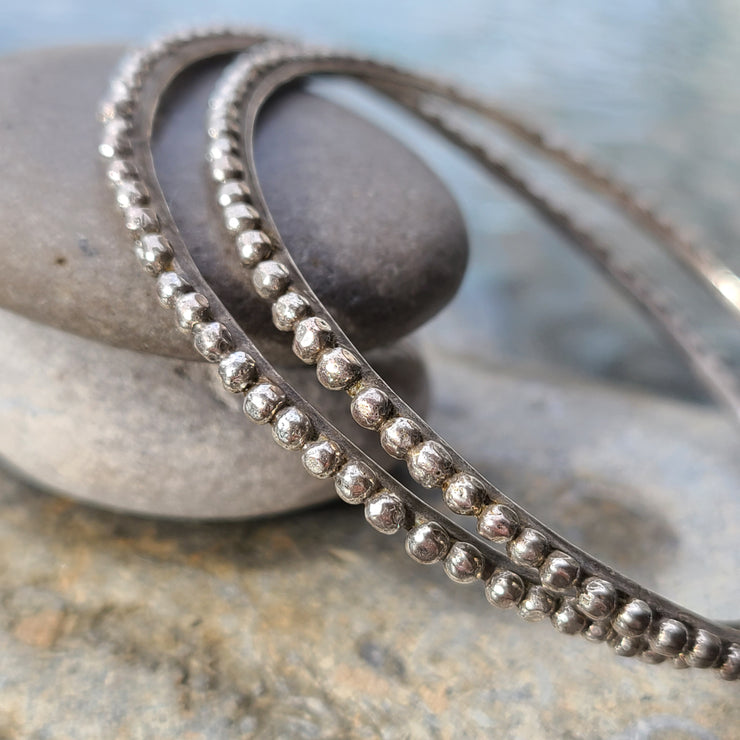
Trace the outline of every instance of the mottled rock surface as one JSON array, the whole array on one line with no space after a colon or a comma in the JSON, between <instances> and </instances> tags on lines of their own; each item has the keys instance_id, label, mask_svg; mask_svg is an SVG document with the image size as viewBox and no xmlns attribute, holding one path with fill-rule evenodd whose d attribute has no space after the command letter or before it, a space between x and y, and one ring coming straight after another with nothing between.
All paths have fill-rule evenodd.
<instances>
[{"instance_id":1,"label":"mottled rock surface","mask_svg":"<svg viewBox=\"0 0 740 740\"><path fill-rule=\"evenodd\" d=\"M386 538L367 527L359 508L337 505L273 520L240 524L159 523L87 508L34 491L4 474L0 478L0 633L1 669L0 736L62 738L404 738L538 738L734 740L740 721L737 688L704 671L680 671L612 657L607 648L556 634L549 624L530 625L487 604L479 587L452 585L438 567L424 568L405 558L400 537ZM441 405L434 421L497 480L519 480L515 490L547 518L621 567L687 603L726 617L739 611L730 567L739 533L736 499L739 460L729 426L714 413L674 403L537 378L493 377L449 362L447 376L461 383L460 403ZM485 385L492 391L490 404L471 413L471 402ZM466 426L469 420L484 427L476 443ZM687 578L681 586L674 578L681 569Z\"/></svg>"},{"instance_id":2,"label":"mottled rock surface","mask_svg":"<svg viewBox=\"0 0 740 740\"><path fill-rule=\"evenodd\" d=\"M110 75L123 50L114 46L65 48L21 53L0 60L0 92L4 100L23 101L0 110L0 167L6 184L0 191L0 306L51 325L114 345L190 359L193 351L171 327L171 317L157 308L150 283L142 279L103 176L96 152L100 131L95 114ZM418 158L389 135L342 108L297 90L286 94L267 111L257 140L256 153L264 189L284 237L310 282L364 349L390 342L415 328L449 300L460 282L467 258L466 232L456 205L441 182ZM205 139L204 124L207 97L221 65L206 64L189 74L172 92L159 125L155 150L160 176L184 236L214 288L264 346L288 360L285 339L271 328L266 307L250 294L247 273L240 267L216 214L204 164Z\"/></svg>"}]
</instances>

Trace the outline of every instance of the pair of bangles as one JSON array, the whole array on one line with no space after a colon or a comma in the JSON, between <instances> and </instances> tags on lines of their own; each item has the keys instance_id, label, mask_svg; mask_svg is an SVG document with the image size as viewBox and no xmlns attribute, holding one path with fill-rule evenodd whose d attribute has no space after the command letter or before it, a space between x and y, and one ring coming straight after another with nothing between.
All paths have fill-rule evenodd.
<instances>
[{"instance_id":1,"label":"pair of bangles","mask_svg":"<svg viewBox=\"0 0 740 740\"><path fill-rule=\"evenodd\" d=\"M515 608L527 622L549 618L558 632L608 644L618 656L636 656L648 663L672 662L676 667L712 668L727 681L740 677L740 625L707 620L653 593L601 563L541 523L481 476L386 385L344 334L301 275L272 220L257 179L252 144L257 116L266 99L286 84L311 75L344 75L365 83L416 114L514 190L601 267L675 341L706 386L740 418L740 391L733 373L695 335L649 280L624 266L595 237L577 225L510 164L498 159L478 137L455 126L454 112L464 110L501 127L538 150L617 205L730 304L732 310L740 310L728 281L740 286L740 279L712 254L685 240L673 227L635 199L625 187L498 108L457 87L350 54L340 54L254 32L223 29L169 36L125 57L99 110L104 132L98 149L142 267L154 279L159 302L174 312L178 327L191 336L196 350L217 368L225 390L244 396L244 413L254 423L270 425L275 443L300 455L307 475L333 480L339 498L364 507L366 520L381 533L405 532L405 551L420 564L442 563L446 574L457 583L481 582L488 601L500 608ZM292 387L264 357L201 276L175 224L155 173L150 140L161 97L175 78L192 65L210 57L236 55L211 96L207 126L207 157L217 202L241 263L250 271L253 290L270 305L275 330L292 334L294 355L315 368L317 381L330 390L346 392L356 424L378 432L383 450L393 458L405 461L412 478L425 488L440 488L449 514L436 509L397 480L346 437ZM475 533L455 522L455 516L475 519Z\"/></svg>"}]
</instances>

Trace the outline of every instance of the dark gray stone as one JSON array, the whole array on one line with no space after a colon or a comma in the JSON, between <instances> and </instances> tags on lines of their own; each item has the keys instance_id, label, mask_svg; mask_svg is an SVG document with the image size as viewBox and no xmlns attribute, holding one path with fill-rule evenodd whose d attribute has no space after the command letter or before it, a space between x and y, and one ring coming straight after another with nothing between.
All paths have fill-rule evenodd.
<instances>
[{"instance_id":1,"label":"dark gray stone","mask_svg":"<svg viewBox=\"0 0 740 740\"><path fill-rule=\"evenodd\" d=\"M83 47L28 52L5 58L0 65L0 94L6 103L0 112L0 167L5 183L0 192L0 306L53 326L117 346L183 358L193 357L189 344L172 328L171 316L157 306L150 283L142 279L104 180L96 151L100 130L94 116L112 70L123 50L117 47ZM363 349L408 333L439 309L455 293L467 260L466 236L458 209L443 185L417 157L383 131L336 105L298 90L286 93L268 109L257 139L257 157L265 192L283 234L308 279ZM270 327L266 306L254 299L215 212L203 162L205 102L220 65L209 63L188 74L173 90L158 128L155 151L159 174L185 237L205 275L238 318L275 358L288 360L285 339Z\"/></svg>"}]
</instances>

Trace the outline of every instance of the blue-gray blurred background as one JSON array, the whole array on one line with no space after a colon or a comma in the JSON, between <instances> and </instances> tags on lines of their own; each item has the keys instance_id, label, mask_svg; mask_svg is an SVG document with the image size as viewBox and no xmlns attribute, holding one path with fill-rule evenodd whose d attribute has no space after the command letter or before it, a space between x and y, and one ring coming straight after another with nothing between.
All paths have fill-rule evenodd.
<instances>
[{"instance_id":1,"label":"blue-gray blurred background","mask_svg":"<svg viewBox=\"0 0 740 740\"><path fill-rule=\"evenodd\" d=\"M359 50L458 80L489 95L514 112L557 133L619 176L738 267L740 260L735 244L740 230L740 209L735 207L740 183L740 90L735 81L740 67L740 5L724 0L697 2L639 0L608 3L463 0L453 4L442 0L342 3L336 0L248 2L222 0L205 4L188 0L116 3L48 1L6 4L0 14L0 50L106 40L139 43L159 33L198 24L230 22L266 27L316 41ZM495 366L533 365L625 382L676 395L701 398L702 394L674 352L599 276L503 188L487 183L481 175L420 130L404 126L398 131L419 149L454 191L466 215L474 254L464 287L456 302L421 335L438 350L460 352ZM625 224L546 169L540 177L609 242L652 271L685 303L696 325L734 361L740 342L733 326L694 283L683 276Z\"/></svg>"}]
</instances>

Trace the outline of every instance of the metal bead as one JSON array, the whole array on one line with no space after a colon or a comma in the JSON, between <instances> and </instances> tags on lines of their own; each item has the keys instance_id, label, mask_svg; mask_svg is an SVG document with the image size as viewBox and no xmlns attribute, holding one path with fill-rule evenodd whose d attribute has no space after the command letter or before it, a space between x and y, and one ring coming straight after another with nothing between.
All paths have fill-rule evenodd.
<instances>
[{"instance_id":1,"label":"metal bead","mask_svg":"<svg viewBox=\"0 0 740 740\"><path fill-rule=\"evenodd\" d=\"M218 91L214 91L209 99L208 104L211 111L214 111L214 115L219 118L223 117L229 110L230 105L229 101L234 98L235 90L231 84L229 72L224 72L219 83ZM219 137L213 137L214 141Z\"/></svg>"},{"instance_id":2,"label":"metal bead","mask_svg":"<svg viewBox=\"0 0 740 740\"><path fill-rule=\"evenodd\" d=\"M110 84L110 97L122 96L124 94L134 96L136 91L141 86L141 78L136 72L129 69L128 75L122 74L126 69L126 64L120 64L115 75Z\"/></svg>"},{"instance_id":3,"label":"metal bead","mask_svg":"<svg viewBox=\"0 0 740 740\"><path fill-rule=\"evenodd\" d=\"M549 546L546 536L533 528L526 528L521 531L517 537L509 542L507 546L507 551L509 555L516 563L533 567L539 566L542 562L547 554Z\"/></svg>"},{"instance_id":4,"label":"metal bead","mask_svg":"<svg viewBox=\"0 0 740 740\"><path fill-rule=\"evenodd\" d=\"M337 347L323 352L317 361L316 374L319 381L324 387L330 390L344 390L353 384L359 379L361 372L361 366L359 361L353 353L342 347Z\"/></svg>"},{"instance_id":5,"label":"metal bead","mask_svg":"<svg viewBox=\"0 0 740 740\"><path fill-rule=\"evenodd\" d=\"M236 141L231 137L218 137L220 138L211 139L207 149L207 157L208 161L215 161L222 157L230 155L238 156L239 153Z\"/></svg>"},{"instance_id":6,"label":"metal bead","mask_svg":"<svg viewBox=\"0 0 740 740\"><path fill-rule=\"evenodd\" d=\"M681 653L687 643L688 637L688 632L686 626L678 620L667 618L669 619L663 619L653 624L648 639L652 650L657 653L669 657L673 657Z\"/></svg>"},{"instance_id":7,"label":"metal bead","mask_svg":"<svg viewBox=\"0 0 740 740\"><path fill-rule=\"evenodd\" d=\"M380 430L380 441L383 448L389 455L398 459L404 459L412 449L422 441L422 435L419 427L413 420L403 417L397 417L384 423Z\"/></svg>"},{"instance_id":8,"label":"metal bead","mask_svg":"<svg viewBox=\"0 0 740 740\"><path fill-rule=\"evenodd\" d=\"M227 137L238 138L239 134L239 127L235 120L225 111L220 114L211 116L208 127L208 136L212 139L217 139Z\"/></svg>"},{"instance_id":9,"label":"metal bead","mask_svg":"<svg viewBox=\"0 0 740 740\"><path fill-rule=\"evenodd\" d=\"M432 564L441 561L450 549L451 542L449 536L443 527L435 522L427 522L415 526L409 532L406 538L405 547L407 554L418 563L425 564Z\"/></svg>"},{"instance_id":10,"label":"metal bead","mask_svg":"<svg viewBox=\"0 0 740 740\"><path fill-rule=\"evenodd\" d=\"M652 618L652 611L646 602L639 599L634 599L626 604L618 613L613 622L613 628L620 635L627 637L636 637L641 635L649 628Z\"/></svg>"},{"instance_id":11,"label":"metal bead","mask_svg":"<svg viewBox=\"0 0 740 740\"><path fill-rule=\"evenodd\" d=\"M226 327L219 322L205 322L194 325L193 330L194 345L196 350L209 362L219 362L222 358L233 350L233 342L230 333Z\"/></svg>"},{"instance_id":12,"label":"metal bead","mask_svg":"<svg viewBox=\"0 0 740 740\"><path fill-rule=\"evenodd\" d=\"M407 463L409 472L416 481L426 488L440 487L444 481L452 475L454 468L452 457L444 446L435 440L428 440L412 448L408 455Z\"/></svg>"},{"instance_id":13,"label":"metal bead","mask_svg":"<svg viewBox=\"0 0 740 740\"><path fill-rule=\"evenodd\" d=\"M356 423L364 428L376 430L383 424L393 411L393 406L387 394L378 388L368 387L357 393L354 397L351 404L351 414Z\"/></svg>"},{"instance_id":14,"label":"metal bead","mask_svg":"<svg viewBox=\"0 0 740 740\"><path fill-rule=\"evenodd\" d=\"M120 95L127 95L132 102L130 109L125 111L125 115L119 116L127 119L131 117L140 93L142 80L141 75L141 71L136 70L129 65L123 64L119 66L116 78L111 83L111 98L115 91ZM112 123L116 119L111 119Z\"/></svg>"},{"instance_id":15,"label":"metal bead","mask_svg":"<svg viewBox=\"0 0 740 740\"><path fill-rule=\"evenodd\" d=\"M501 504L491 504L483 509L478 519L477 528L480 535L494 542L506 542L516 535L519 527L519 518L517 514L511 507Z\"/></svg>"},{"instance_id":16,"label":"metal bead","mask_svg":"<svg viewBox=\"0 0 740 740\"><path fill-rule=\"evenodd\" d=\"M208 130L209 139L214 140L228 138L232 139L236 144L240 144L240 138L239 127L236 121L226 114L224 114L219 117L212 118ZM217 160L211 160L211 167L213 167Z\"/></svg>"},{"instance_id":17,"label":"metal bead","mask_svg":"<svg viewBox=\"0 0 740 740\"><path fill-rule=\"evenodd\" d=\"M220 206L224 208L238 202L248 202L251 195L248 185L242 180L231 180L225 182L218 187L217 196L217 201Z\"/></svg>"},{"instance_id":18,"label":"metal bead","mask_svg":"<svg viewBox=\"0 0 740 740\"><path fill-rule=\"evenodd\" d=\"M190 292L178 296L175 300L175 308L178 324L182 330L190 330L195 324L208 320L210 316L209 304L207 298L200 293L194 292Z\"/></svg>"},{"instance_id":19,"label":"metal bead","mask_svg":"<svg viewBox=\"0 0 740 740\"><path fill-rule=\"evenodd\" d=\"M151 62L151 57L148 49L138 49L127 53L120 62L117 71L117 78L125 82L130 87L140 87L142 83L142 75L146 73L150 68Z\"/></svg>"},{"instance_id":20,"label":"metal bead","mask_svg":"<svg viewBox=\"0 0 740 740\"><path fill-rule=\"evenodd\" d=\"M157 279L156 288L158 298L161 304L168 308L173 308L175 304L175 300L181 295L192 290L188 282L181 276L175 272L171 271L165 271L160 274Z\"/></svg>"},{"instance_id":21,"label":"metal bead","mask_svg":"<svg viewBox=\"0 0 740 740\"><path fill-rule=\"evenodd\" d=\"M587 623L585 618L570 604L564 604L551 615L551 621L553 625L559 632L569 635L573 635L581 633L585 628Z\"/></svg>"},{"instance_id":22,"label":"metal bead","mask_svg":"<svg viewBox=\"0 0 740 740\"><path fill-rule=\"evenodd\" d=\"M286 402L286 397L284 392L277 386L269 382L263 381L254 386L246 393L244 403L244 411L247 416L256 423L263 424L268 423L274 415Z\"/></svg>"},{"instance_id":23,"label":"metal bead","mask_svg":"<svg viewBox=\"0 0 740 740\"><path fill-rule=\"evenodd\" d=\"M484 559L478 549L468 543L460 542L455 542L450 549L444 561L444 568L445 572L451 580L460 583L470 583L481 577L485 563Z\"/></svg>"},{"instance_id":24,"label":"metal bead","mask_svg":"<svg viewBox=\"0 0 740 740\"><path fill-rule=\"evenodd\" d=\"M170 45L172 42L172 35L163 38L161 37L150 43L149 48L150 58L154 61L159 60L169 53L170 49Z\"/></svg>"},{"instance_id":25,"label":"metal bead","mask_svg":"<svg viewBox=\"0 0 740 740\"><path fill-rule=\"evenodd\" d=\"M518 607L519 614L525 621L532 622L540 621L545 617L552 612L555 607L555 601L552 596L540 586L535 585L530 587Z\"/></svg>"},{"instance_id":26,"label":"metal bead","mask_svg":"<svg viewBox=\"0 0 740 740\"><path fill-rule=\"evenodd\" d=\"M99 153L104 157L109 159L131 153L130 130L129 124L120 116L109 121L105 126L103 138L98 148Z\"/></svg>"},{"instance_id":27,"label":"metal bead","mask_svg":"<svg viewBox=\"0 0 740 740\"><path fill-rule=\"evenodd\" d=\"M634 637L622 636L618 634L614 634L608 641L616 654L621 657L633 657L645 650L646 644L643 638L638 636Z\"/></svg>"},{"instance_id":28,"label":"metal bead","mask_svg":"<svg viewBox=\"0 0 740 740\"><path fill-rule=\"evenodd\" d=\"M229 138L234 139L235 143L239 143L240 137L238 124L233 118L225 113L221 115L212 118L208 130L209 139L215 140L222 138ZM213 168L214 160L210 164Z\"/></svg>"},{"instance_id":29,"label":"metal bead","mask_svg":"<svg viewBox=\"0 0 740 740\"><path fill-rule=\"evenodd\" d=\"M124 90L133 93L134 89L140 86L140 78L137 83L127 78L120 73L125 69L125 60L122 60L120 64L118 65L116 73L110 84L110 88L111 94L115 93L119 93ZM134 72L134 77L137 77Z\"/></svg>"},{"instance_id":30,"label":"metal bead","mask_svg":"<svg viewBox=\"0 0 740 740\"><path fill-rule=\"evenodd\" d=\"M240 179L243 175L243 169L240 158L230 155L226 155L216 159L211 162L211 173L214 180L220 183L235 179Z\"/></svg>"},{"instance_id":31,"label":"metal bead","mask_svg":"<svg viewBox=\"0 0 740 740\"><path fill-rule=\"evenodd\" d=\"M590 642L603 642L609 639L613 633L611 626L606 620L601 622L594 622L588 625L583 632L583 636Z\"/></svg>"},{"instance_id":32,"label":"metal bead","mask_svg":"<svg viewBox=\"0 0 740 740\"><path fill-rule=\"evenodd\" d=\"M253 272L252 281L257 294L262 298L268 300L273 300L284 293L290 282L290 276L286 267L282 263L270 260L264 261L257 265Z\"/></svg>"},{"instance_id":33,"label":"metal bead","mask_svg":"<svg viewBox=\"0 0 740 740\"><path fill-rule=\"evenodd\" d=\"M116 117L105 123L103 128L104 132L104 136L117 136L131 133L131 123L123 117Z\"/></svg>"},{"instance_id":34,"label":"metal bead","mask_svg":"<svg viewBox=\"0 0 740 740\"><path fill-rule=\"evenodd\" d=\"M159 230L160 224L158 216L151 208L140 206L132 206L124 210L124 220L126 228L130 231L136 233L153 233Z\"/></svg>"},{"instance_id":35,"label":"metal bead","mask_svg":"<svg viewBox=\"0 0 740 740\"><path fill-rule=\"evenodd\" d=\"M378 484L376 477L365 463L353 460L344 465L335 476L335 489L340 498L346 502L352 504L363 503L372 492L377 488Z\"/></svg>"},{"instance_id":36,"label":"metal bead","mask_svg":"<svg viewBox=\"0 0 740 740\"><path fill-rule=\"evenodd\" d=\"M112 159L108 165L106 173L108 178L114 183L119 183L126 180L134 180L138 179L138 174L134 163L128 159Z\"/></svg>"},{"instance_id":37,"label":"metal bead","mask_svg":"<svg viewBox=\"0 0 740 740\"><path fill-rule=\"evenodd\" d=\"M132 95L133 93L132 89L122 80L118 74L115 74L111 80L108 89L105 99L106 102L111 100L115 100L125 95ZM109 119L116 117L121 117L120 114L117 116L108 116ZM105 102L103 104L105 107Z\"/></svg>"},{"instance_id":38,"label":"metal bead","mask_svg":"<svg viewBox=\"0 0 740 740\"><path fill-rule=\"evenodd\" d=\"M725 680L737 680L740 676L740 644L733 643L728 646L726 654L720 663L719 672L720 677Z\"/></svg>"},{"instance_id":39,"label":"metal bead","mask_svg":"<svg viewBox=\"0 0 740 740\"><path fill-rule=\"evenodd\" d=\"M497 571L486 584L485 591L485 595L489 602L495 606L502 608L509 608L517 605L521 600L525 592L525 584L520 576L510 571Z\"/></svg>"},{"instance_id":40,"label":"metal bead","mask_svg":"<svg viewBox=\"0 0 740 740\"><path fill-rule=\"evenodd\" d=\"M228 390L234 393L244 392L248 386L252 384L256 378L256 367L254 361L249 355L242 351L237 351L230 354L220 361L218 370L223 386Z\"/></svg>"},{"instance_id":41,"label":"metal bead","mask_svg":"<svg viewBox=\"0 0 740 740\"><path fill-rule=\"evenodd\" d=\"M248 230L240 232L236 238L236 246L239 257L243 265L250 268L254 267L269 256L272 250L272 245L270 239L263 231L257 230Z\"/></svg>"},{"instance_id":42,"label":"metal bead","mask_svg":"<svg viewBox=\"0 0 740 740\"><path fill-rule=\"evenodd\" d=\"M342 450L336 442L330 440L324 439L306 447L302 456L302 463L307 472L317 478L329 478L337 471L344 461L344 455Z\"/></svg>"},{"instance_id":43,"label":"metal bead","mask_svg":"<svg viewBox=\"0 0 740 740\"><path fill-rule=\"evenodd\" d=\"M691 648L684 652L684 656L688 665L697 668L708 668L715 664L720 656L722 644L720 639L715 635L703 629L699 629L696 633Z\"/></svg>"},{"instance_id":44,"label":"metal bead","mask_svg":"<svg viewBox=\"0 0 740 740\"><path fill-rule=\"evenodd\" d=\"M115 119L125 119L130 117L134 104L134 94L132 90L122 83L118 82L113 82L106 98L100 106L99 115L101 120L106 121L111 121ZM105 150L100 152L103 156L107 156Z\"/></svg>"},{"instance_id":45,"label":"metal bead","mask_svg":"<svg viewBox=\"0 0 740 740\"><path fill-rule=\"evenodd\" d=\"M126 209L132 206L136 206L146 204L149 200L149 195L145 186L139 180L123 180L116 185L116 202L121 209Z\"/></svg>"},{"instance_id":46,"label":"metal bead","mask_svg":"<svg viewBox=\"0 0 740 740\"><path fill-rule=\"evenodd\" d=\"M395 495L387 491L383 490L369 497L365 504L365 517L369 524L382 534L394 534L404 525L407 517L406 508L402 501Z\"/></svg>"},{"instance_id":47,"label":"metal bead","mask_svg":"<svg viewBox=\"0 0 740 740\"><path fill-rule=\"evenodd\" d=\"M289 290L275 301L272 306L272 315L273 323L278 330L283 331L292 331L296 323L310 315L311 309L307 300L301 295L295 291Z\"/></svg>"},{"instance_id":48,"label":"metal bead","mask_svg":"<svg viewBox=\"0 0 740 740\"><path fill-rule=\"evenodd\" d=\"M540 579L543 586L551 591L562 593L572 589L580 574L580 567L574 558L567 554L560 551L553 551L546 558L544 562L540 567Z\"/></svg>"},{"instance_id":49,"label":"metal bead","mask_svg":"<svg viewBox=\"0 0 740 740\"><path fill-rule=\"evenodd\" d=\"M277 412L273 423L272 434L276 442L285 449L294 450L302 448L314 433L313 425L309 417L297 407L291 406Z\"/></svg>"},{"instance_id":50,"label":"metal bead","mask_svg":"<svg viewBox=\"0 0 740 740\"><path fill-rule=\"evenodd\" d=\"M334 340L330 325L323 319L316 317L309 317L297 323L295 327L295 334L292 346L294 354L307 364L315 363L319 355Z\"/></svg>"},{"instance_id":51,"label":"metal bead","mask_svg":"<svg viewBox=\"0 0 740 740\"><path fill-rule=\"evenodd\" d=\"M236 202L225 207L223 213L224 223L228 231L235 233L247 230L252 230L258 227L260 222L259 212L252 206L244 202Z\"/></svg>"},{"instance_id":52,"label":"metal bead","mask_svg":"<svg viewBox=\"0 0 740 740\"><path fill-rule=\"evenodd\" d=\"M144 270L155 277L167 269L174 255L172 248L168 240L160 234L147 234L142 236L135 244L135 253Z\"/></svg>"},{"instance_id":53,"label":"metal bead","mask_svg":"<svg viewBox=\"0 0 740 740\"><path fill-rule=\"evenodd\" d=\"M117 71L118 77L130 87L135 88L139 88L142 83L142 75L148 71L148 65L146 59L146 52L143 50L136 50L127 54L120 63Z\"/></svg>"},{"instance_id":54,"label":"metal bead","mask_svg":"<svg viewBox=\"0 0 740 740\"><path fill-rule=\"evenodd\" d=\"M486 499L486 493L483 484L474 477L466 473L458 473L447 480L444 486L443 498L449 509L454 513L462 515L474 515L479 511Z\"/></svg>"},{"instance_id":55,"label":"metal bead","mask_svg":"<svg viewBox=\"0 0 740 740\"><path fill-rule=\"evenodd\" d=\"M584 581L576 603L577 609L592 620L601 620L606 618L615 610L617 603L617 592L613 585L607 581L596 577L592 577Z\"/></svg>"}]
</instances>

